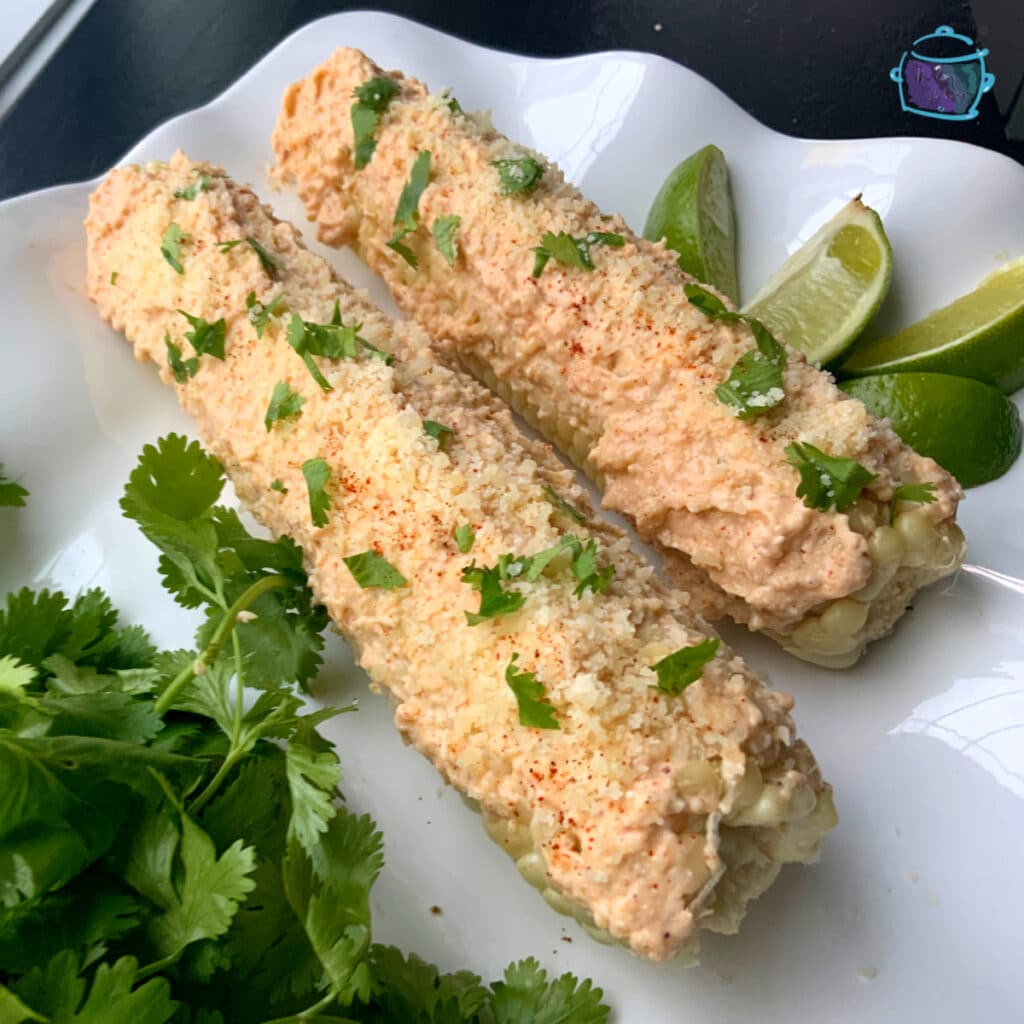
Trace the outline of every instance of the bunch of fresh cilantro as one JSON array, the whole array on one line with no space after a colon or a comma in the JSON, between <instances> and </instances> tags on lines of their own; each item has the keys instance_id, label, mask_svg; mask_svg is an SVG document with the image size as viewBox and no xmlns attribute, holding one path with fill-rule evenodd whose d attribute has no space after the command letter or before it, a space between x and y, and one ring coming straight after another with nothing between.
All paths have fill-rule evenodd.
<instances>
[{"instance_id":1,"label":"bunch of fresh cilantro","mask_svg":"<svg viewBox=\"0 0 1024 1024\"><path fill-rule=\"evenodd\" d=\"M144 450L125 490L121 508L159 549L162 582L179 604L206 613L192 650L157 651L141 626L121 626L109 598L97 589L70 599L48 590L11 593L0 613L0 1023L119 1024L382 1021L599 1024L609 1016L600 990L567 974L550 982L533 958L514 964L490 987L468 971L445 975L418 957L372 943L369 894L383 863L381 837L371 818L346 811L338 790L341 772L336 753L315 726L351 706L305 714L298 692L318 670L326 615L312 600L297 547L285 538L272 542L250 536L235 512L217 504L225 481L220 465L196 444L172 434Z\"/></svg>"}]
</instances>

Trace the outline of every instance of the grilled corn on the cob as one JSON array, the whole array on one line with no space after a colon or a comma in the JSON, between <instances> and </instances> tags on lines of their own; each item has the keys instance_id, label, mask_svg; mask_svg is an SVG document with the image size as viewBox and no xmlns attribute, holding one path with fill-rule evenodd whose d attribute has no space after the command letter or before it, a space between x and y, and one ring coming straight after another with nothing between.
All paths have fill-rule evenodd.
<instances>
[{"instance_id":1,"label":"grilled corn on the cob","mask_svg":"<svg viewBox=\"0 0 1024 1024\"><path fill-rule=\"evenodd\" d=\"M767 690L724 644L696 680L675 697L657 688L653 665L670 653L709 639L709 629L654 579L620 534L603 525L574 522L552 491L585 511L585 497L548 449L521 436L504 407L472 379L446 366L415 325L392 322L303 247L293 226L275 220L250 191L179 154L169 163L113 170L92 195L88 225L88 290L103 316L130 338L138 358L153 360L195 421L205 445L222 461L245 505L274 532L290 534L303 548L311 585L377 687L389 695L398 729L467 797L478 802L487 827L554 907L656 961L692 948L697 928L734 930L748 900L768 887L783 862L813 859L821 837L835 822L831 796L806 745L795 738L788 696ZM560 556L537 578L519 584L510 571L505 586L525 598L521 609L471 626L466 619L481 596L460 577L466 564L493 565L504 553L530 554L558 543L570 529L582 545L597 541L600 564L615 564L615 574L606 592L577 591L578 580ZM345 358L324 358L294 349L306 323L328 324L337 300L345 326L360 325ZM509 667L534 674L555 729L523 726L508 678ZM367 550L387 561L407 582L392 589L361 588L342 559ZM314 524L302 466L309 459L324 459L330 478L325 525ZM181 311L224 326L223 359L193 351ZM266 426L267 403L282 380L305 400L297 414ZM471 554L462 552L453 532L467 523L475 535ZM174 267L160 251L169 226L177 225ZM443 444L423 430L425 420L452 428ZM224 251L218 244L239 239L249 242Z\"/></svg>"},{"instance_id":2,"label":"grilled corn on the cob","mask_svg":"<svg viewBox=\"0 0 1024 1024\"><path fill-rule=\"evenodd\" d=\"M327 244L352 244L387 281L398 303L436 338L450 340L459 360L599 482L606 506L630 516L643 536L663 548L669 577L692 595L696 608L712 620L726 614L772 635L800 657L837 667L855 662L868 642L890 630L918 588L954 571L962 559L963 538L954 521L960 486L931 460L918 455L796 352L789 351L782 403L752 419L740 421L715 393L739 358L754 348L749 332L732 322L714 322L688 302L673 254L632 234L619 218L606 218L551 166L415 80L383 72L358 50L341 49L286 94L274 135L277 177L294 184ZM874 477L854 505L841 511L808 507L797 494L799 478L785 451L793 442L808 442L830 455L857 461ZM375 151L359 170L353 161L353 91L376 78ZM418 202L419 229L399 235L398 200L418 154L429 153L429 180ZM583 243L583 257L570 251L531 272L545 233ZM933 484L932 503L892 507L896 487L913 483ZM431 226L458 217L456 259L431 239Z\"/></svg>"}]
</instances>

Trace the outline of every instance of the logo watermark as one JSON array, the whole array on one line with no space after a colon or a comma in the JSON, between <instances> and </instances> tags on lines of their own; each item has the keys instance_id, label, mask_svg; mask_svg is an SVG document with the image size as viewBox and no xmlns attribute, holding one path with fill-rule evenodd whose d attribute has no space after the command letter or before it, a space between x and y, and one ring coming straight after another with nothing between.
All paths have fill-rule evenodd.
<instances>
[{"instance_id":1,"label":"logo watermark","mask_svg":"<svg viewBox=\"0 0 1024 1024\"><path fill-rule=\"evenodd\" d=\"M956 33L952 27L943 24L931 33L915 40L912 49L903 53L898 66L891 69L890 78L898 84L902 109L921 116L952 121L965 121L977 118L980 99L995 84L995 76L987 70L985 58L989 52L987 48L978 48L970 36Z\"/></svg>"}]
</instances>

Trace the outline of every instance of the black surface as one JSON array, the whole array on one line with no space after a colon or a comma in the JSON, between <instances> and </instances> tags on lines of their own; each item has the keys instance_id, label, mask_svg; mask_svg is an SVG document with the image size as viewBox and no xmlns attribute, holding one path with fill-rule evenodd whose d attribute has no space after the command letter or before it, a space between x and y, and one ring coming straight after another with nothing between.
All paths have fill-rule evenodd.
<instances>
[{"instance_id":1,"label":"black surface","mask_svg":"<svg viewBox=\"0 0 1024 1024\"><path fill-rule=\"evenodd\" d=\"M408 0L374 4L471 40L507 50L554 56L616 48L652 51L681 62L708 78L764 123L791 134L827 138L913 134L957 139L999 150L1024 163L1024 143L1007 141L1002 117L991 92L982 99L977 120L960 123L938 121L903 112L889 72L913 41L944 23L975 37L975 25L967 0L857 0L848 4L825 0L587 0L499 3L482 0ZM294 29L323 14L369 5L295 0L98 0L53 58L0 123L0 198L58 183L89 178L105 169L160 121L212 99ZM997 55L999 42L985 23L980 41Z\"/></svg>"}]
</instances>

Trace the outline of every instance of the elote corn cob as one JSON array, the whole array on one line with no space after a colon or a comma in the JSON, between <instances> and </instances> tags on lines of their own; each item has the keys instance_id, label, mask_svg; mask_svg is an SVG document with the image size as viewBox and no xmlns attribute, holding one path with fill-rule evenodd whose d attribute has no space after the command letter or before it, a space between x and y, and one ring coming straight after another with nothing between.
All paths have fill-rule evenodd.
<instances>
[{"instance_id":1,"label":"elote corn cob","mask_svg":"<svg viewBox=\"0 0 1024 1024\"><path fill-rule=\"evenodd\" d=\"M415 325L391 321L302 246L297 232L215 168L177 154L171 162L113 170L91 196L88 229L88 291L103 317L129 337L140 360L152 360L231 477L240 500L273 532L292 536L303 549L311 586L376 686L392 701L396 726L464 796L478 803L488 830L553 906L655 961L693 948L696 929L734 930L748 901L769 886L784 861L809 861L835 820L831 794L806 746L794 737L790 697L767 690L724 644L693 683L672 696L653 667L673 652L715 643L707 627L655 579L617 531L584 518L587 500L550 450L520 435L503 405L467 375L448 367ZM476 568L504 563L506 613L469 624L486 588L466 584ZM536 574L523 556L554 547L562 552ZM590 576L575 556L590 551Z\"/></svg>"},{"instance_id":2,"label":"elote corn cob","mask_svg":"<svg viewBox=\"0 0 1024 1024\"><path fill-rule=\"evenodd\" d=\"M400 306L436 338L449 342L459 360L585 470L602 487L604 506L629 516L642 536L663 549L668 577L692 595L695 608L711 620L726 615L768 633L799 657L837 667L854 663L870 640L889 632L918 588L954 571L962 559L964 538L953 520L961 488L936 463L917 454L794 350L783 350L781 388L752 396L743 420L716 393L744 355L757 357L749 330L728 315L714 320L689 302L673 253L633 235L619 217L605 217L538 154L515 145L473 114L414 80L383 72L358 50L342 49L286 93L274 135L277 179L295 184L325 243L353 245L387 282ZM824 455L859 464L869 481L855 499L840 500L818 464L805 465L821 495L804 503L793 452L808 443ZM403 188L417 164L422 179L414 218L400 205ZM354 139L354 106L373 109L371 130ZM898 486L929 484L916 504L895 500Z\"/></svg>"}]
</instances>

